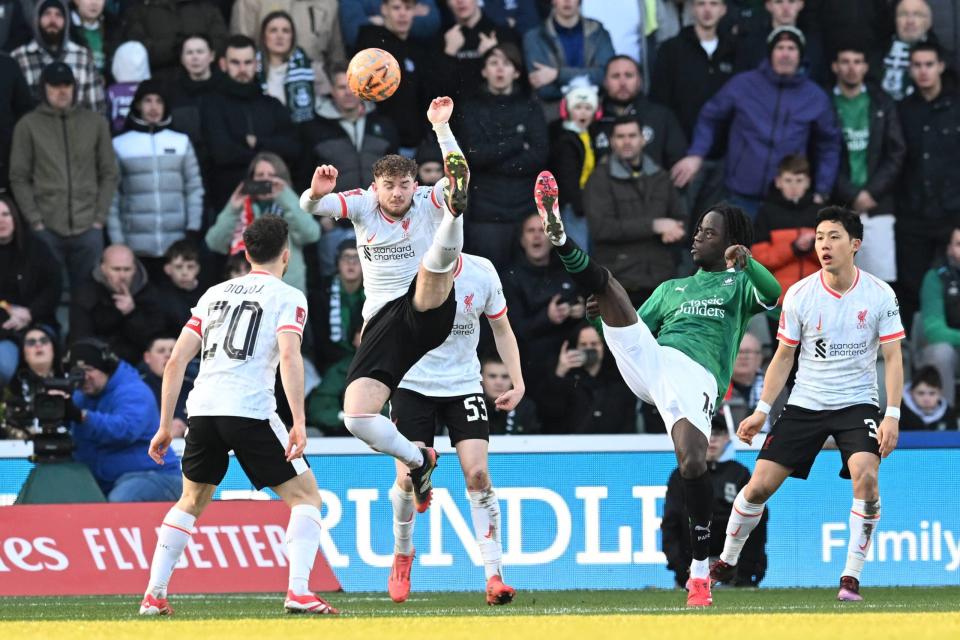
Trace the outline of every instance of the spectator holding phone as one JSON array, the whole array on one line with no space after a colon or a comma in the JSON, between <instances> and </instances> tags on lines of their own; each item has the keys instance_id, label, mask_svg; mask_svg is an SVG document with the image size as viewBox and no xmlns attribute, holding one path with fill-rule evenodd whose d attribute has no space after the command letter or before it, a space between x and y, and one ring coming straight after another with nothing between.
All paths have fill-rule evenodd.
<instances>
[{"instance_id":1,"label":"spectator holding phone","mask_svg":"<svg viewBox=\"0 0 960 640\"><path fill-rule=\"evenodd\" d=\"M554 372L546 377L545 390L553 401L539 404L542 433L564 434L569 433L602 434L636 432L636 399L621 377L612 359L605 358L605 344L595 327L584 323L578 330L571 349L570 341L563 341Z\"/></svg>"},{"instance_id":2,"label":"spectator holding phone","mask_svg":"<svg viewBox=\"0 0 960 640\"><path fill-rule=\"evenodd\" d=\"M314 217L302 210L299 205L299 197L292 189L289 169L284 161L276 154L269 152L261 152L254 157L249 166L246 179L236 186L229 200L204 238L211 251L230 256L244 251L242 235L247 226L262 215L278 215L285 218L289 226L290 259L288 270L282 280L306 293L306 269L303 252L303 246L317 241L320 237L320 228Z\"/></svg>"}]
</instances>

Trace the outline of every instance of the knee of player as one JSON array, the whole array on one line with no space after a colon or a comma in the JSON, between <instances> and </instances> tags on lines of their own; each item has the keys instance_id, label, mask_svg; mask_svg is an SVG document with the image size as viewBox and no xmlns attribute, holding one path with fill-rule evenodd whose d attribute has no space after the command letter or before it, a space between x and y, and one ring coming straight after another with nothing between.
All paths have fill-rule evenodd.
<instances>
[{"instance_id":1,"label":"knee of player","mask_svg":"<svg viewBox=\"0 0 960 640\"><path fill-rule=\"evenodd\" d=\"M488 471L485 466L478 466L465 469L465 477L468 490L473 491L482 491L490 486Z\"/></svg>"},{"instance_id":2,"label":"knee of player","mask_svg":"<svg viewBox=\"0 0 960 640\"><path fill-rule=\"evenodd\" d=\"M774 491L762 482L753 479L744 487L743 494L747 502L754 504L762 504L767 502Z\"/></svg>"},{"instance_id":3,"label":"knee of player","mask_svg":"<svg viewBox=\"0 0 960 640\"><path fill-rule=\"evenodd\" d=\"M705 457L687 454L679 461L680 476L689 479L701 477L707 470Z\"/></svg>"},{"instance_id":4,"label":"knee of player","mask_svg":"<svg viewBox=\"0 0 960 640\"><path fill-rule=\"evenodd\" d=\"M866 496L862 499L868 499L872 500L876 499L878 492L878 474L877 469L870 467L851 469L851 475L856 493Z\"/></svg>"}]
</instances>

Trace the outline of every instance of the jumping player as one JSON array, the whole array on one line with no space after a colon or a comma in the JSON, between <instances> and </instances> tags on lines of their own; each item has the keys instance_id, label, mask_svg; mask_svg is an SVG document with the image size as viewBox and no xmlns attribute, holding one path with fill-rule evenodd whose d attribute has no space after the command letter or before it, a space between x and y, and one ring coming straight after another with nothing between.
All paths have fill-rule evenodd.
<instances>
[{"instance_id":1,"label":"jumping player","mask_svg":"<svg viewBox=\"0 0 960 640\"><path fill-rule=\"evenodd\" d=\"M281 217L267 216L255 220L243 233L247 259L253 267L248 274L211 287L201 297L175 345L163 375L160 425L150 444L149 454L159 465L172 440L172 419L187 365L199 352L201 359L199 373L187 401L189 423L182 462L183 493L163 519L151 565L149 584L140 607L140 615L168 615L173 613L166 594L170 577L188 542L196 522L212 498L228 467L231 449L256 489L269 486L292 508L286 535L289 563L289 583L284 607L290 613L337 614L337 610L308 590L308 580L320 542L320 498L315 477L302 456L306 441L304 406L304 369L300 352L303 329L307 320L307 304L303 293L281 281L289 263L288 225ZM274 385L278 363L282 384L294 419L289 434L275 411Z\"/></svg>"},{"instance_id":2,"label":"jumping player","mask_svg":"<svg viewBox=\"0 0 960 640\"><path fill-rule=\"evenodd\" d=\"M525 394L517 342L507 317L507 307L500 280L491 261L464 253L454 273L454 287L458 307L453 330L442 345L428 353L405 375L391 401L391 412L400 432L412 441L432 446L438 424L446 426L458 455L467 486L475 534L485 567L487 603L491 605L507 604L515 597L515 590L503 582L501 534L499 504L488 474L488 450L489 428L477 353L480 331L480 317L485 315L492 329L499 354L509 371L515 386L495 399L497 408L506 411L514 409ZM415 515L411 482L406 469L398 460L396 481L389 493L393 508L394 558L387 589L395 602L404 602L410 593L410 572L415 553L412 542Z\"/></svg>"},{"instance_id":3,"label":"jumping player","mask_svg":"<svg viewBox=\"0 0 960 640\"><path fill-rule=\"evenodd\" d=\"M433 99L427 114L443 151L445 176L433 187L417 187L417 163L397 155L384 156L373 165L374 182L371 188L332 194L338 173L334 166L324 165L316 169L309 189L301 195L300 207L313 214L351 220L354 224L363 274L366 299L362 313L365 322L360 345L348 372L344 403L344 423L349 431L373 449L391 455L409 468L417 510L423 512L430 506L430 476L438 461L434 448L419 448L401 435L391 421L379 413L405 374L425 353L441 345L450 333L457 307L453 289L453 275L463 243L462 215L466 207L469 169L448 124L454 105L449 97Z\"/></svg>"},{"instance_id":4,"label":"jumping player","mask_svg":"<svg viewBox=\"0 0 960 640\"><path fill-rule=\"evenodd\" d=\"M788 476L805 479L828 436L833 436L842 457L841 477L853 480L853 502L849 518L850 536L846 564L840 579L839 601L860 601L859 580L880 515L878 472L880 461L894 450L898 439L903 370L900 342L904 337L897 300L889 285L855 266L853 257L862 244L863 226L858 214L839 207L827 207L818 214L814 249L823 269L792 285L785 294L778 332L779 346L766 372L761 399L754 413L739 424L737 437L749 444L765 422L773 402L785 385L798 345L800 352L796 381L786 406L765 441L749 483L737 495L728 525L724 551L711 568L711 578L721 582L730 581L745 542L761 517L765 504ZM878 349L884 356L886 407L884 415L880 416L876 367Z\"/></svg>"},{"instance_id":5,"label":"jumping player","mask_svg":"<svg viewBox=\"0 0 960 640\"><path fill-rule=\"evenodd\" d=\"M720 392L727 390L739 344L751 315L776 306L781 290L775 278L749 255L752 225L741 209L721 204L706 211L697 221L691 254L699 269L693 276L665 281L637 311L620 283L604 268L595 263L565 234L559 214L557 185L553 176L544 170L537 178L534 197L547 235L565 267L580 287L594 297L589 304L600 313L604 336L626 383L639 398L658 407L673 441L685 490L686 509L689 515L693 556L688 583L687 606L708 606L712 604L709 576L710 521L712 510L712 486L707 470L706 455L711 429L711 417Z\"/></svg>"}]
</instances>

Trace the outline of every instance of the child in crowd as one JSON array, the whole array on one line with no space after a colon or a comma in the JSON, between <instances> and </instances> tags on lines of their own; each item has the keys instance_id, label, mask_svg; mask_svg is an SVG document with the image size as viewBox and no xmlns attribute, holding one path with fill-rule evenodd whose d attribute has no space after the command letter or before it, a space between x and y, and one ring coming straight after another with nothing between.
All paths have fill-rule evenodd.
<instances>
[{"instance_id":1,"label":"child in crowd","mask_svg":"<svg viewBox=\"0 0 960 640\"><path fill-rule=\"evenodd\" d=\"M561 213L566 233L584 248L589 247L587 224L582 198L582 191L596 164L589 127L599 116L599 101L598 88L590 84L586 77L581 76L573 79L564 90L564 97L561 103L561 120L552 123L550 131L550 165L559 186Z\"/></svg>"},{"instance_id":2,"label":"child in crowd","mask_svg":"<svg viewBox=\"0 0 960 640\"><path fill-rule=\"evenodd\" d=\"M919 369L912 378L911 382L905 385L900 426L901 431L933 431L958 430L957 414L943 396L943 387L939 373L934 366L926 366Z\"/></svg>"},{"instance_id":3,"label":"child in crowd","mask_svg":"<svg viewBox=\"0 0 960 640\"><path fill-rule=\"evenodd\" d=\"M175 242L170 246L164 256L165 262L163 269L166 279L159 287L162 296L166 330L176 336L191 316L191 310L197 303L203 291L199 279L201 267L198 249L191 241L184 239Z\"/></svg>"},{"instance_id":4,"label":"child in crowd","mask_svg":"<svg viewBox=\"0 0 960 640\"><path fill-rule=\"evenodd\" d=\"M136 41L129 41L120 45L115 52L111 67L114 83L107 88L107 98L109 106L109 118L113 135L123 132L124 125L138 87L141 82L151 78L148 53L144 45Z\"/></svg>"}]
</instances>

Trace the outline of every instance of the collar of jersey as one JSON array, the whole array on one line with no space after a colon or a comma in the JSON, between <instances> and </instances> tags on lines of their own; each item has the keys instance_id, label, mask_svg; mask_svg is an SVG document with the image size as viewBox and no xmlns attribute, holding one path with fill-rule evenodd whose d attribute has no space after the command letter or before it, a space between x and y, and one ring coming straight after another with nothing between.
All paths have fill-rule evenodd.
<instances>
[{"instance_id":1,"label":"collar of jersey","mask_svg":"<svg viewBox=\"0 0 960 640\"><path fill-rule=\"evenodd\" d=\"M274 275L270 273L270 272L262 270L253 270L247 273L247 275Z\"/></svg>"},{"instance_id":2,"label":"collar of jersey","mask_svg":"<svg viewBox=\"0 0 960 640\"><path fill-rule=\"evenodd\" d=\"M824 289L833 297L837 299L840 299L851 292L857 285L860 279L860 270L857 266L855 279L851 286L842 294L831 288L825 281L823 273L823 269L820 270L819 277L820 282Z\"/></svg>"}]
</instances>

